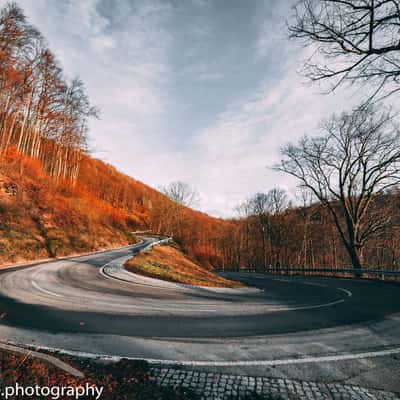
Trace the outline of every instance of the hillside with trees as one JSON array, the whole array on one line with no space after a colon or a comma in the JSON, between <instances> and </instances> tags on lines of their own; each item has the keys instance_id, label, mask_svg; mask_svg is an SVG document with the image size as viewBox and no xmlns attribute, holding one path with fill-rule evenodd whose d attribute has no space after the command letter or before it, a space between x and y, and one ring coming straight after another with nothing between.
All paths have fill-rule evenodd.
<instances>
[{"instance_id":1,"label":"hillside with trees","mask_svg":"<svg viewBox=\"0 0 400 400\"><path fill-rule=\"evenodd\" d=\"M0 230L0 264L26 259L49 257L125 245L135 240L130 232L142 229L152 229L159 233L173 234L177 239L185 237L184 243L187 250L208 265L220 257L217 250L210 240L220 221L173 202L165 196L143 184L118 172L111 166L90 157L87 152L88 119L97 116L98 110L90 104L82 81L78 77L70 81L65 78L61 67L42 36L27 20L22 11L15 3L9 3L0 11Z\"/></svg>"},{"instance_id":2,"label":"hillside with trees","mask_svg":"<svg viewBox=\"0 0 400 400\"><path fill-rule=\"evenodd\" d=\"M84 154L81 162L77 181L73 184L67 180L57 180L46 171L39 160L19 154L13 148L0 154L0 265L5 263L67 255L127 245L136 241L133 231L150 230L155 233L173 236L183 247L187 253L209 267L213 265L222 266L223 262L218 240L220 230L230 226L229 222L214 218L174 202L163 194L119 172L111 166Z\"/></svg>"},{"instance_id":3,"label":"hillside with trees","mask_svg":"<svg viewBox=\"0 0 400 400\"><path fill-rule=\"evenodd\" d=\"M174 202L163 194L138 181L118 172L115 168L99 160L83 155L77 180L74 184L67 180L57 180L45 170L39 160L19 154L13 148L0 154L0 265L11 262L38 259L92 251L126 245L135 241L134 231L149 230L155 233L174 237L190 255L207 267L223 265L222 255L218 241L220 231L230 227L231 223L217 219Z\"/></svg>"},{"instance_id":4,"label":"hillside with trees","mask_svg":"<svg viewBox=\"0 0 400 400\"><path fill-rule=\"evenodd\" d=\"M298 205L294 206L288 199L287 193L279 189L273 189L266 193L258 193L239 206L240 216L231 227L230 235L220 242L226 265L234 269L247 266L260 271L285 272L285 268L352 268L352 262L347 249L332 219L331 212L327 207L307 196L298 200ZM389 219L382 230L371 235L362 250L362 268L399 270L400 250L400 191L396 188L374 198L374 207L369 211L380 220ZM342 211L339 202L332 202L331 207L340 215ZM275 194L277 191L284 195L277 203ZM345 221L340 216L341 226Z\"/></svg>"},{"instance_id":5,"label":"hillside with trees","mask_svg":"<svg viewBox=\"0 0 400 400\"><path fill-rule=\"evenodd\" d=\"M275 188L266 193L258 193L238 206L238 216L229 220L215 218L192 209L198 198L197 191L186 183L174 182L158 191L119 172L113 167L90 156L87 149L88 119L97 117L99 111L90 104L81 79L67 80L59 64L40 33L31 26L18 6L10 2L0 13L0 264L79 253L126 245L135 241L134 230L149 230L156 234L172 236L188 255L206 267L228 268L255 267L260 270L293 267L342 267L399 269L400 259L399 131L393 114L389 111L366 105L350 112L333 116L323 127L319 136L306 137L282 149L282 162L275 168L297 178L300 184L298 195L292 200L283 189ZM315 19L319 2L304 0L302 15L301 3L296 10L297 19L291 29L292 37L327 44L321 35L327 34ZM340 42L336 24L328 30L332 36L327 43L337 57L349 50L347 45L337 52ZM336 71L355 83L360 64L356 61L350 72ZM377 49L372 45L359 56L377 53L376 64L382 51L397 50ZM383 19L377 26L378 33L390 28ZM351 7L350 2L334 2L336 7ZM329 72L320 70L321 78L331 78ZM332 9L324 8L327 20ZM356 18L358 9L347 16ZM359 29L368 29L363 22Z\"/></svg>"}]
</instances>

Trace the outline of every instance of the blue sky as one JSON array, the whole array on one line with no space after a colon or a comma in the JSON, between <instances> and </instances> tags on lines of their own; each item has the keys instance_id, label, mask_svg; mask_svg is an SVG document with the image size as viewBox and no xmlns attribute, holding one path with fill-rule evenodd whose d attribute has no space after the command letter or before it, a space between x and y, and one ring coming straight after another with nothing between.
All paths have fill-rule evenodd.
<instances>
[{"instance_id":1,"label":"blue sky","mask_svg":"<svg viewBox=\"0 0 400 400\"><path fill-rule=\"evenodd\" d=\"M93 155L114 165L122 171L154 187L178 180L186 181L199 191L201 198L198 208L216 216L232 217L236 205L258 191L266 191L276 186L282 187L294 193L295 182L268 169L279 157L279 148L288 141L315 132L321 119L347 108L357 97L353 91L341 90L330 96L321 94L321 88L308 85L298 72L310 51L288 40L285 23L290 16L292 1L276 0L165 0L161 1L151 0L19 0L19 4L31 21L45 36L69 77L80 76L85 83L92 102L101 108L101 120L91 122L89 142Z\"/></svg>"}]
</instances>

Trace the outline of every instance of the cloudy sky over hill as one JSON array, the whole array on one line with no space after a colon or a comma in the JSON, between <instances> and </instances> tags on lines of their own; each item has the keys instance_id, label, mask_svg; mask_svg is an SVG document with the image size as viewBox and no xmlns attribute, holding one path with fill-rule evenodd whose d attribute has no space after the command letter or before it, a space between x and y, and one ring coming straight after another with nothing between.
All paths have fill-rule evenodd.
<instances>
[{"instance_id":1,"label":"cloudy sky over hill","mask_svg":"<svg viewBox=\"0 0 400 400\"><path fill-rule=\"evenodd\" d=\"M266 191L276 186L294 189L294 182L266 168L278 160L281 145L306 133L314 133L319 121L334 111L340 111L356 100L353 91L341 91L332 96L323 96L319 87L307 85L298 72L307 53L299 44L288 42L285 22L290 16L292 2L276 0L184 1L84 0L55 1L47 0L20 0L19 4L33 23L41 30L70 77L79 75L85 83L92 102L101 108L101 120L91 122L90 145L95 156L111 163L124 172L155 187L177 180L187 181L199 190L202 199L199 208L214 215L231 216L237 204L257 191Z\"/></svg>"}]
</instances>

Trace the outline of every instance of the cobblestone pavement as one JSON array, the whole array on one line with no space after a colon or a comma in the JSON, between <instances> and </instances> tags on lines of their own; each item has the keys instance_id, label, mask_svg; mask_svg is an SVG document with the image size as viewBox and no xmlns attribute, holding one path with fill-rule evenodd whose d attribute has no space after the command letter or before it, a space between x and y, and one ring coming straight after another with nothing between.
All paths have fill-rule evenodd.
<instances>
[{"instance_id":1,"label":"cobblestone pavement","mask_svg":"<svg viewBox=\"0 0 400 400\"><path fill-rule=\"evenodd\" d=\"M191 390L201 396L202 400L253 399L284 400L288 399L313 400L327 399L340 400L391 400L400 399L399 395L388 391L368 389L357 386L334 383L322 383L275 378L257 377L221 374L168 368L152 368L152 377L159 385Z\"/></svg>"}]
</instances>

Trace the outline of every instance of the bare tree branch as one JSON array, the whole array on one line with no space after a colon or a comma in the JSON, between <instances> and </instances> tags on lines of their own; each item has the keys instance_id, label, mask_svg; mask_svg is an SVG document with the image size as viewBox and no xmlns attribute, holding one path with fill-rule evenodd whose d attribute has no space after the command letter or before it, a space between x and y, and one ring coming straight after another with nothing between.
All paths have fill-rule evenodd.
<instances>
[{"instance_id":1,"label":"bare tree branch","mask_svg":"<svg viewBox=\"0 0 400 400\"><path fill-rule=\"evenodd\" d=\"M332 91L345 82L352 84L359 82L367 82L375 87L370 99L374 99L379 95L385 97L395 93L400 77L400 6L398 1L356 0L300 0L294 8L294 16L292 21L289 25L289 33L291 38L301 40L307 45L312 45L316 47L314 54L306 64L304 70L305 75L313 81L328 80L332 83Z\"/></svg>"}]
</instances>

